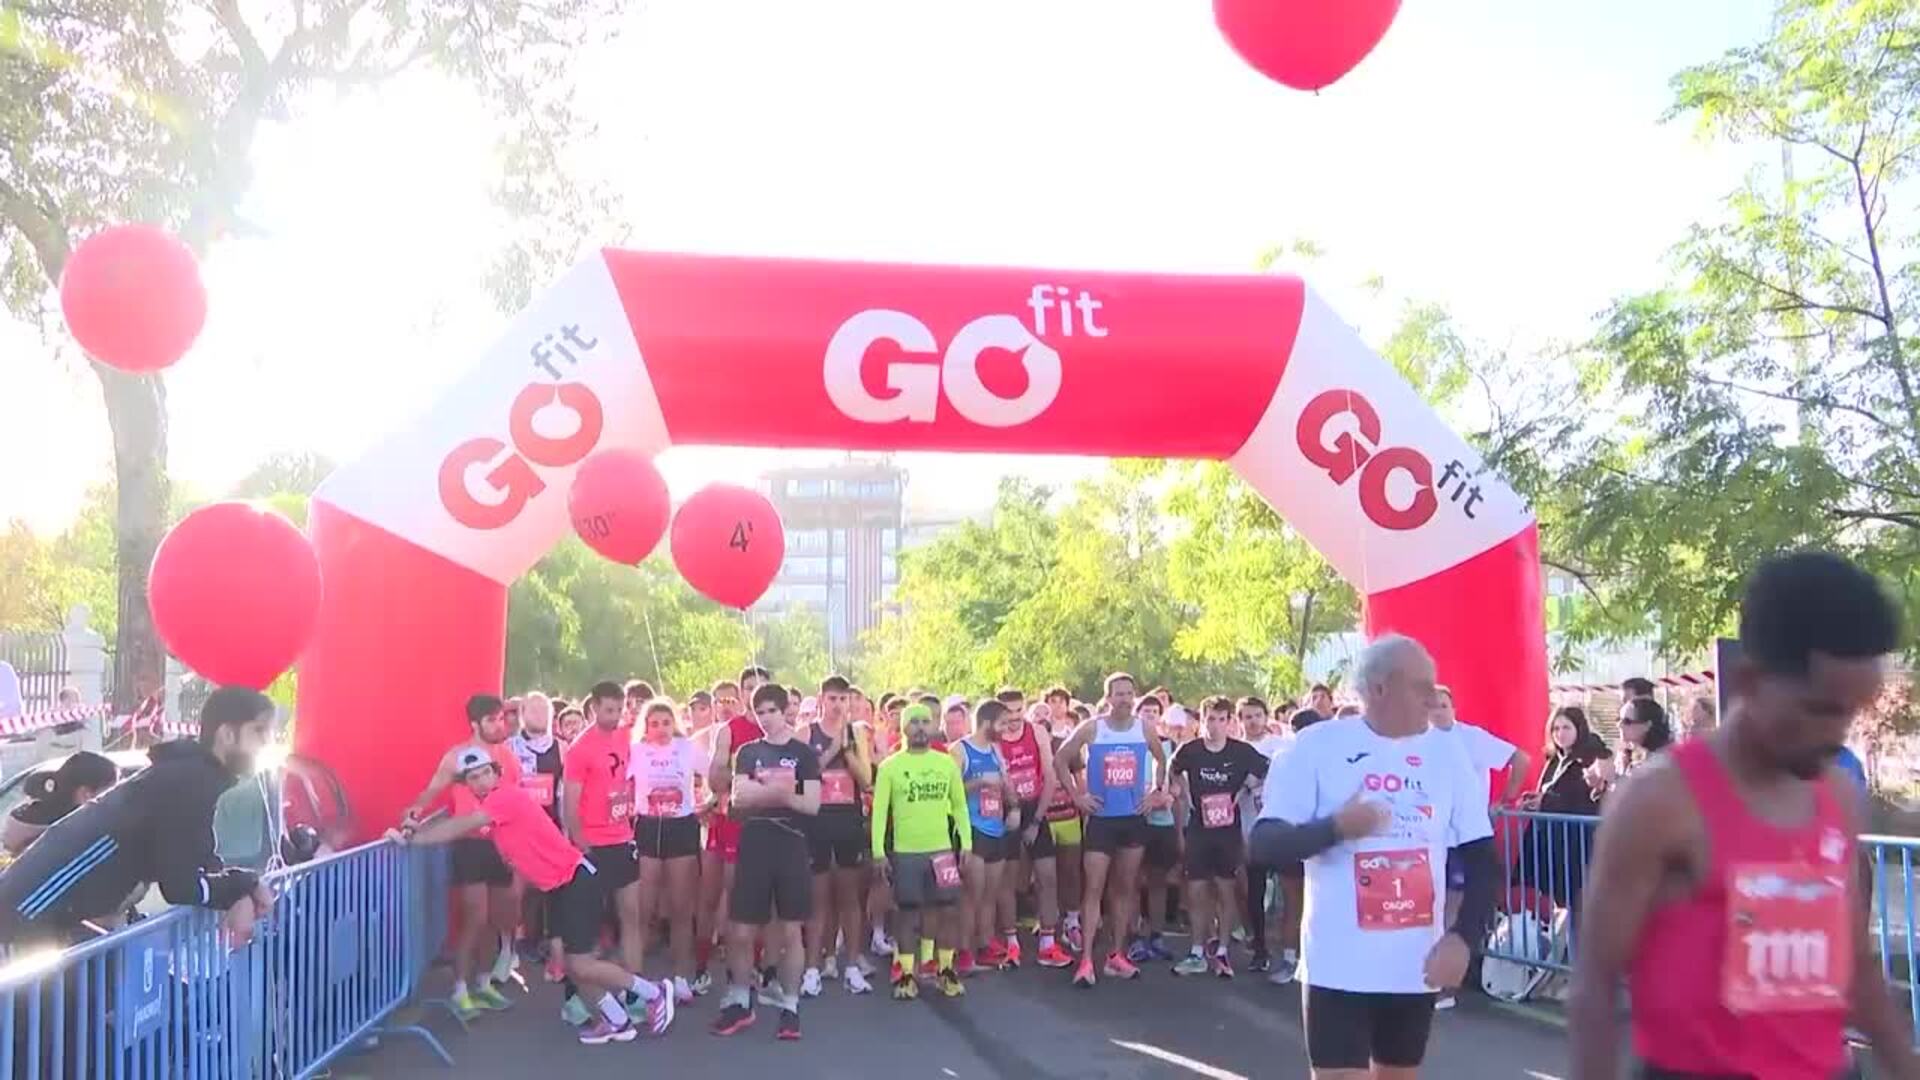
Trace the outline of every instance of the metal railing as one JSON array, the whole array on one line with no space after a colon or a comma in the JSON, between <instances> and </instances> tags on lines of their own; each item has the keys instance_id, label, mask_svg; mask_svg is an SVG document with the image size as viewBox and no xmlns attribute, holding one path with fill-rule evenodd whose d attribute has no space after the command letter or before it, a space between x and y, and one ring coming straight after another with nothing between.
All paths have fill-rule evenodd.
<instances>
[{"instance_id":1,"label":"metal railing","mask_svg":"<svg viewBox=\"0 0 1920 1080\"><path fill-rule=\"evenodd\" d=\"M46 1080L121 1080L309 1077L372 1035L416 990L445 938L447 874L442 850L376 842L272 874L265 879L278 898L246 947L230 949L215 912L181 907L70 949L16 957L0 975L0 1076ZM387 1029L419 1036L444 1060L450 1060L434 1036L418 1026Z\"/></svg>"}]
</instances>

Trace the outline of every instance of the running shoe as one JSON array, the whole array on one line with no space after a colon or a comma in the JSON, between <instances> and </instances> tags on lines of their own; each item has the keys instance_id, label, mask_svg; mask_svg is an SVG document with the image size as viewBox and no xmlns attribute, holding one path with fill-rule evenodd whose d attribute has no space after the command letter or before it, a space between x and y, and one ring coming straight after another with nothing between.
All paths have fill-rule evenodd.
<instances>
[{"instance_id":1,"label":"running shoe","mask_svg":"<svg viewBox=\"0 0 1920 1080\"><path fill-rule=\"evenodd\" d=\"M676 1003L682 1005L691 1003L695 996L695 991L683 977L674 977L673 984Z\"/></svg>"},{"instance_id":2,"label":"running shoe","mask_svg":"<svg viewBox=\"0 0 1920 1080\"><path fill-rule=\"evenodd\" d=\"M1166 961L1174 959L1174 953L1166 947L1162 935L1153 933L1147 941L1147 946L1150 960L1157 961Z\"/></svg>"},{"instance_id":3,"label":"running shoe","mask_svg":"<svg viewBox=\"0 0 1920 1080\"><path fill-rule=\"evenodd\" d=\"M1269 981L1275 985L1286 985L1292 983L1297 976L1298 966L1297 954L1292 950L1286 950L1277 962L1273 963Z\"/></svg>"},{"instance_id":4,"label":"running shoe","mask_svg":"<svg viewBox=\"0 0 1920 1080\"><path fill-rule=\"evenodd\" d=\"M591 1023L579 1032L578 1041L585 1045L602 1045L612 1042L629 1042L637 1038L637 1031L632 1023L623 1023L617 1026L613 1025L603 1016L596 1016Z\"/></svg>"},{"instance_id":5,"label":"running shoe","mask_svg":"<svg viewBox=\"0 0 1920 1080\"><path fill-rule=\"evenodd\" d=\"M1236 943L1244 945L1250 941L1251 936L1249 930L1244 926L1236 926L1230 935L1232 940Z\"/></svg>"},{"instance_id":6,"label":"running shoe","mask_svg":"<svg viewBox=\"0 0 1920 1080\"><path fill-rule=\"evenodd\" d=\"M1153 959L1152 950L1148 941L1144 939L1135 939L1127 947L1124 958L1135 965L1146 963ZM1115 952L1116 956L1121 954Z\"/></svg>"},{"instance_id":7,"label":"running shoe","mask_svg":"<svg viewBox=\"0 0 1920 1080\"><path fill-rule=\"evenodd\" d=\"M1202 975L1209 971L1209 962L1201 953L1190 953L1173 966L1172 970L1175 975L1182 976Z\"/></svg>"},{"instance_id":8,"label":"running shoe","mask_svg":"<svg viewBox=\"0 0 1920 1080\"><path fill-rule=\"evenodd\" d=\"M709 1029L715 1036L731 1036L752 1025L756 1016L750 1007L738 1004L729 1004L723 1008Z\"/></svg>"},{"instance_id":9,"label":"running shoe","mask_svg":"<svg viewBox=\"0 0 1920 1080\"><path fill-rule=\"evenodd\" d=\"M973 951L969 949L962 949L957 952L954 963L954 970L963 977L970 976L975 972L976 965Z\"/></svg>"},{"instance_id":10,"label":"running shoe","mask_svg":"<svg viewBox=\"0 0 1920 1080\"><path fill-rule=\"evenodd\" d=\"M1216 977L1224 979L1233 979L1235 974L1229 954L1225 952L1216 952L1211 959L1212 971Z\"/></svg>"},{"instance_id":11,"label":"running shoe","mask_svg":"<svg viewBox=\"0 0 1920 1080\"><path fill-rule=\"evenodd\" d=\"M994 939L979 953L978 960L980 967L991 970L998 969L1007 965L1008 951L1000 941Z\"/></svg>"},{"instance_id":12,"label":"running shoe","mask_svg":"<svg viewBox=\"0 0 1920 1080\"><path fill-rule=\"evenodd\" d=\"M645 1014L646 1021L652 1034L656 1036L664 1035L673 1022L676 1012L676 994L671 981L663 979L660 985L660 992L652 1001L647 1003Z\"/></svg>"},{"instance_id":13,"label":"running shoe","mask_svg":"<svg viewBox=\"0 0 1920 1080\"><path fill-rule=\"evenodd\" d=\"M1081 954L1085 952L1085 945L1083 928L1078 921L1072 921L1067 924L1064 931L1068 949L1075 954Z\"/></svg>"},{"instance_id":14,"label":"running shoe","mask_svg":"<svg viewBox=\"0 0 1920 1080\"><path fill-rule=\"evenodd\" d=\"M544 972L544 980L550 984L556 984L565 980L566 974L563 961L557 957L550 957L546 962Z\"/></svg>"},{"instance_id":15,"label":"running shoe","mask_svg":"<svg viewBox=\"0 0 1920 1080\"><path fill-rule=\"evenodd\" d=\"M872 987L865 974L858 965L849 964L845 972L844 980L847 992L851 995L864 995L871 992Z\"/></svg>"},{"instance_id":16,"label":"running shoe","mask_svg":"<svg viewBox=\"0 0 1920 1080\"><path fill-rule=\"evenodd\" d=\"M471 1000L481 1008L493 1011L505 1011L513 1008L513 1003L490 984L482 986L471 993Z\"/></svg>"},{"instance_id":17,"label":"running shoe","mask_svg":"<svg viewBox=\"0 0 1920 1080\"><path fill-rule=\"evenodd\" d=\"M937 972L935 961L930 959L921 962L918 966L918 973L921 977L930 978L934 977Z\"/></svg>"},{"instance_id":18,"label":"running shoe","mask_svg":"<svg viewBox=\"0 0 1920 1080\"><path fill-rule=\"evenodd\" d=\"M779 1019L776 1038L782 1041L797 1041L802 1038L802 1034L797 1010L789 1009L782 1011Z\"/></svg>"},{"instance_id":19,"label":"running shoe","mask_svg":"<svg viewBox=\"0 0 1920 1080\"><path fill-rule=\"evenodd\" d=\"M1004 958L1001 967L1005 969L1017 969L1021 966L1022 956L1022 949L1019 941L1015 939L1007 944L1004 949Z\"/></svg>"},{"instance_id":20,"label":"running shoe","mask_svg":"<svg viewBox=\"0 0 1920 1080\"><path fill-rule=\"evenodd\" d=\"M820 970L812 967L806 969L801 980L800 991L801 995L807 997L816 997L820 996L822 978Z\"/></svg>"},{"instance_id":21,"label":"running shoe","mask_svg":"<svg viewBox=\"0 0 1920 1080\"><path fill-rule=\"evenodd\" d=\"M918 979L897 961L892 965L891 978L893 998L898 1001L910 1001L918 998Z\"/></svg>"},{"instance_id":22,"label":"running shoe","mask_svg":"<svg viewBox=\"0 0 1920 1080\"><path fill-rule=\"evenodd\" d=\"M868 951L873 955L882 956L892 956L896 950L895 942L887 935L883 929L875 928L872 933Z\"/></svg>"},{"instance_id":23,"label":"running shoe","mask_svg":"<svg viewBox=\"0 0 1920 1080\"><path fill-rule=\"evenodd\" d=\"M1126 957L1115 951L1108 956L1103 967L1103 973L1109 976L1126 979L1134 979L1140 976L1139 968Z\"/></svg>"},{"instance_id":24,"label":"running shoe","mask_svg":"<svg viewBox=\"0 0 1920 1080\"><path fill-rule=\"evenodd\" d=\"M1090 989L1095 985L1095 975L1094 966L1091 958L1083 958L1080 963L1071 983L1076 987Z\"/></svg>"},{"instance_id":25,"label":"running shoe","mask_svg":"<svg viewBox=\"0 0 1920 1080\"><path fill-rule=\"evenodd\" d=\"M1072 965L1073 961L1072 956L1064 950L1056 943L1052 943L1039 949L1036 955L1036 961L1040 966L1048 968L1064 968Z\"/></svg>"},{"instance_id":26,"label":"running shoe","mask_svg":"<svg viewBox=\"0 0 1920 1080\"><path fill-rule=\"evenodd\" d=\"M1269 954L1263 950L1253 953L1248 963L1249 971L1257 973L1267 973L1271 967L1271 962Z\"/></svg>"},{"instance_id":27,"label":"running shoe","mask_svg":"<svg viewBox=\"0 0 1920 1080\"><path fill-rule=\"evenodd\" d=\"M700 971L689 986L695 996L704 996L710 992L712 985L712 978L709 972Z\"/></svg>"},{"instance_id":28,"label":"running shoe","mask_svg":"<svg viewBox=\"0 0 1920 1080\"><path fill-rule=\"evenodd\" d=\"M947 968L940 972L937 979L939 988L944 995L949 998L954 998L965 995L966 990L960 976L954 968Z\"/></svg>"},{"instance_id":29,"label":"running shoe","mask_svg":"<svg viewBox=\"0 0 1920 1080\"><path fill-rule=\"evenodd\" d=\"M470 991L454 993L450 999L450 1006L457 1016L463 1019L469 1019L476 1016L484 1010Z\"/></svg>"},{"instance_id":30,"label":"running shoe","mask_svg":"<svg viewBox=\"0 0 1920 1080\"><path fill-rule=\"evenodd\" d=\"M561 1020L571 1027L581 1027L587 1025L593 1018L593 1014L578 995L569 995L564 1003L560 1012Z\"/></svg>"},{"instance_id":31,"label":"running shoe","mask_svg":"<svg viewBox=\"0 0 1920 1080\"><path fill-rule=\"evenodd\" d=\"M1455 993L1449 991L1438 994L1434 1004L1435 1010L1446 1010L1454 1008L1458 1002Z\"/></svg>"}]
</instances>

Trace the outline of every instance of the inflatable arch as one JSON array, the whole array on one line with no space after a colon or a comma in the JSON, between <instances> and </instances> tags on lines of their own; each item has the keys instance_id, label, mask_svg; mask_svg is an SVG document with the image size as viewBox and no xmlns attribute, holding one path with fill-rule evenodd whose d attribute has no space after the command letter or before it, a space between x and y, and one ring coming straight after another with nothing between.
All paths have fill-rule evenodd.
<instances>
[{"instance_id":1,"label":"inflatable arch","mask_svg":"<svg viewBox=\"0 0 1920 1080\"><path fill-rule=\"evenodd\" d=\"M681 444L1225 459L1364 593L1368 633L1404 631L1430 647L1464 715L1521 746L1535 745L1548 695L1537 529L1528 508L1301 279L1285 276L1187 276L735 258L608 250L576 266L520 316L486 356L422 421L330 477L314 496L309 525L328 583L315 637L302 661L297 748L338 774L364 832L391 820L425 781L438 754L465 732L463 700L502 683L508 585L565 533L571 472L592 450L619 447L654 453Z\"/></svg>"}]
</instances>

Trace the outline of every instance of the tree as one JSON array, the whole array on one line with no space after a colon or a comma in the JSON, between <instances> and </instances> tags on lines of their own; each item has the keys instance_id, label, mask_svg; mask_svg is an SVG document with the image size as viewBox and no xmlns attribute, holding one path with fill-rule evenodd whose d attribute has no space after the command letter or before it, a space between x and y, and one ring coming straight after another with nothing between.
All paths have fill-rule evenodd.
<instances>
[{"instance_id":1,"label":"tree","mask_svg":"<svg viewBox=\"0 0 1920 1080\"><path fill-rule=\"evenodd\" d=\"M316 452L274 454L263 461L234 486L230 496L239 499L258 499L281 495L310 496L335 467L332 461Z\"/></svg>"},{"instance_id":2,"label":"tree","mask_svg":"<svg viewBox=\"0 0 1920 1080\"><path fill-rule=\"evenodd\" d=\"M603 194L581 185L566 170L568 141L583 129L572 111L568 63L616 7L608 0L529 5L500 0L417 0L374 5L362 0L295 0L243 9L232 0L193 4L170 0L131 6L111 0L6 0L0 7L0 234L5 244L0 293L15 316L40 325L50 342L61 340L51 294L76 240L102 224L145 220L173 226L196 252L249 227L237 213L250 181L249 157L262 124L286 121L317 92L370 87L403 72L431 68L467 82L497 107L505 132L499 204L515 218L542 217L543 227L514 233L488 277L492 293L505 304L522 303L534 282L572 252ZM163 658L145 603L146 571L166 525L168 502L166 388L161 376L131 376L94 363L114 441L117 543L116 704L125 707L162 677Z\"/></svg>"},{"instance_id":3,"label":"tree","mask_svg":"<svg viewBox=\"0 0 1920 1080\"><path fill-rule=\"evenodd\" d=\"M1574 623L1588 637L1653 632L1669 655L1694 654L1731 626L1741 580L1757 560L1785 548L1816 545L1844 551L1884 574L1913 613L1920 584L1920 393L1910 341L1920 267L1906 256L1908 182L1920 151L1920 8L1901 0L1785 0L1768 39L1677 74L1672 116L1691 119L1709 140L1780 148L1782 175L1756 172L1730 200L1725 219L1694 228L1676 250L1680 277L1668 288L1620 299L1607 313L1584 365L1597 416L1572 446L1554 488L1550 516L1563 527L1552 546L1608 615Z\"/></svg>"},{"instance_id":4,"label":"tree","mask_svg":"<svg viewBox=\"0 0 1920 1080\"><path fill-rule=\"evenodd\" d=\"M826 675L835 672L830 663L823 615L798 606L770 618L753 621L756 646L755 660L774 674L775 678L785 685L797 687L811 695Z\"/></svg>"}]
</instances>

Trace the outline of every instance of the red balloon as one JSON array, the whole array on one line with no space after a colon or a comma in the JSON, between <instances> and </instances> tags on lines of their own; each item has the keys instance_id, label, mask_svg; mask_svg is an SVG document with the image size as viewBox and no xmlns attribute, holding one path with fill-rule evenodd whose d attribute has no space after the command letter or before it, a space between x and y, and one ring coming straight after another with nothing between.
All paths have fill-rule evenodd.
<instances>
[{"instance_id":1,"label":"red balloon","mask_svg":"<svg viewBox=\"0 0 1920 1080\"><path fill-rule=\"evenodd\" d=\"M191 669L216 684L264 688L293 664L307 644L316 623L322 588L320 566L309 540L288 519L264 507L244 502L224 502L197 509L174 527L160 543L150 570L148 594L156 629L170 651Z\"/></svg>"},{"instance_id":2,"label":"red balloon","mask_svg":"<svg viewBox=\"0 0 1920 1080\"><path fill-rule=\"evenodd\" d=\"M695 590L722 604L743 610L761 598L780 569L784 556L784 530L776 510L765 497L752 490L729 484L714 484L700 490L681 507L672 523L670 549L677 569Z\"/></svg>"},{"instance_id":3,"label":"red balloon","mask_svg":"<svg viewBox=\"0 0 1920 1080\"><path fill-rule=\"evenodd\" d=\"M671 506L667 484L649 457L639 451L622 449L599 452L586 459L574 477L568 497L569 514L577 534L598 553L615 562L635 566L653 551L669 525Z\"/></svg>"},{"instance_id":4,"label":"red balloon","mask_svg":"<svg viewBox=\"0 0 1920 1080\"><path fill-rule=\"evenodd\" d=\"M104 364L135 374L155 372L176 363L194 343L206 321L208 301L193 252L175 236L153 225L117 225L89 236L72 252L61 275L60 292L63 315L75 339L89 355Z\"/></svg>"},{"instance_id":5,"label":"red balloon","mask_svg":"<svg viewBox=\"0 0 1920 1080\"><path fill-rule=\"evenodd\" d=\"M1226 39L1247 63L1269 78L1295 89L1314 92L1339 80L1361 62L1381 40L1397 15L1401 0L1214 0L1215 21Z\"/></svg>"}]
</instances>

